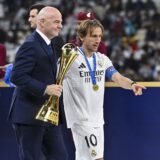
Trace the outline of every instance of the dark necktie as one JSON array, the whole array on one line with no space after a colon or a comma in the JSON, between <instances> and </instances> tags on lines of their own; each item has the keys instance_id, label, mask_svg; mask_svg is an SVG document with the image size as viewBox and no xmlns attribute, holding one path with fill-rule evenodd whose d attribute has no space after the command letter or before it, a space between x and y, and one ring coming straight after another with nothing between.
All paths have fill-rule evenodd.
<instances>
[{"instance_id":1,"label":"dark necktie","mask_svg":"<svg viewBox=\"0 0 160 160\"><path fill-rule=\"evenodd\" d=\"M51 42L48 46L49 50L49 53L53 55L53 50Z\"/></svg>"},{"instance_id":2,"label":"dark necktie","mask_svg":"<svg viewBox=\"0 0 160 160\"><path fill-rule=\"evenodd\" d=\"M49 53L51 58L53 62L54 67L53 68L54 74L56 75L57 66L56 65L56 57L52 47L52 43L51 42L48 46L49 50Z\"/></svg>"}]
</instances>

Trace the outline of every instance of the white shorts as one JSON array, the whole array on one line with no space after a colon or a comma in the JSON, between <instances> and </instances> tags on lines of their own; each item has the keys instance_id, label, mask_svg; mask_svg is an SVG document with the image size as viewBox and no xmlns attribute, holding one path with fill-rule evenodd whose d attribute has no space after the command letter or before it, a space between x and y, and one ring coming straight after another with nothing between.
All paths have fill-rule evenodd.
<instances>
[{"instance_id":1,"label":"white shorts","mask_svg":"<svg viewBox=\"0 0 160 160\"><path fill-rule=\"evenodd\" d=\"M74 124L72 128L71 128L73 136L75 146L76 150L76 160L93 160L101 158L103 158L104 152L104 131L103 126L101 127L96 127L96 128Z\"/></svg>"}]
</instances>

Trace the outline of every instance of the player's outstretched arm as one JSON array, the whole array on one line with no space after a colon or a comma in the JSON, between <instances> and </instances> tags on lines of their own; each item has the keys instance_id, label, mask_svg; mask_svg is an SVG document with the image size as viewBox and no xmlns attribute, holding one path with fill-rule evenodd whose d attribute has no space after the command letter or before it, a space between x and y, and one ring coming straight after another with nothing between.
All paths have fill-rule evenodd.
<instances>
[{"instance_id":1,"label":"player's outstretched arm","mask_svg":"<svg viewBox=\"0 0 160 160\"><path fill-rule=\"evenodd\" d=\"M122 87L122 88L129 89L133 90L133 91L136 96L138 95L142 95L143 91L142 93L142 90L147 88L145 87L144 86L137 83L133 81L128 78L121 75L120 73L116 72L114 75L113 73L112 80Z\"/></svg>"}]
</instances>

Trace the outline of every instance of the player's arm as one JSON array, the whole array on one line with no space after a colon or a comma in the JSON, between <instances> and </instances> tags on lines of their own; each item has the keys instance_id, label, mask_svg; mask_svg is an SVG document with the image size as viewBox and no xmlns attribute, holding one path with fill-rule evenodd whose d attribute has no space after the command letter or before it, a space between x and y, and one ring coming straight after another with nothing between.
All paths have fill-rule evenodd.
<instances>
[{"instance_id":1,"label":"player's arm","mask_svg":"<svg viewBox=\"0 0 160 160\"><path fill-rule=\"evenodd\" d=\"M134 94L137 95L142 95L142 89L146 89L145 87L133 81L128 78L123 76L118 72L114 73L112 76L112 80L122 87L122 88L129 89L133 90Z\"/></svg>"}]
</instances>

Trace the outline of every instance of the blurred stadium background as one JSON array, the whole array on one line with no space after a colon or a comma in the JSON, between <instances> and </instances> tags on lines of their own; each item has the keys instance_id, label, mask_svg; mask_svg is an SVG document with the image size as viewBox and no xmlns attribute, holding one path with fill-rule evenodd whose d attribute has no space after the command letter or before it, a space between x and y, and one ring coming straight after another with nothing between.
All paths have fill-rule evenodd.
<instances>
[{"instance_id":1,"label":"blurred stadium background","mask_svg":"<svg viewBox=\"0 0 160 160\"><path fill-rule=\"evenodd\" d=\"M63 28L61 34L66 42L75 36L76 16L79 11L90 11L95 12L96 16L103 23L105 30L105 34L103 38L107 47L107 51L106 55L111 58L116 68L123 74L137 81L145 81L147 82L160 80L160 0L43 0L39 1L35 0L0 0L0 42L6 46L7 52L7 63L12 63L14 60L16 52L19 47L24 40L31 32L28 20L28 10L30 6L36 3L42 3L46 5L51 5L59 8L63 15ZM153 82L154 84L158 83L157 86L148 87L143 96L138 97L134 96L132 92L116 87L106 87L104 107L105 119L105 136L106 140L105 147L105 156L107 160L160 160L160 124L159 94L160 90L159 86L159 82ZM0 89L0 157L1 160L17 160L18 158L15 137L10 123L6 119L8 112L13 89L8 87L5 89L4 84Z\"/></svg>"},{"instance_id":2,"label":"blurred stadium background","mask_svg":"<svg viewBox=\"0 0 160 160\"><path fill-rule=\"evenodd\" d=\"M160 12L160 0L91 0L38 0L26 0L28 1L20 0L0 0L0 43L6 44L7 52L7 63L13 63L16 52L20 45L24 40L26 36L30 33L30 28L28 22L28 10L31 5L35 3L42 3L46 5L51 5L59 8L63 15L63 28L61 34L66 42L70 39L75 35L75 25L76 17L77 12L82 11L91 11L95 13L97 18L101 21L104 26L105 30L104 40L107 46L107 54L112 60L115 66L122 74L127 76L137 81L160 81Z\"/></svg>"}]
</instances>

